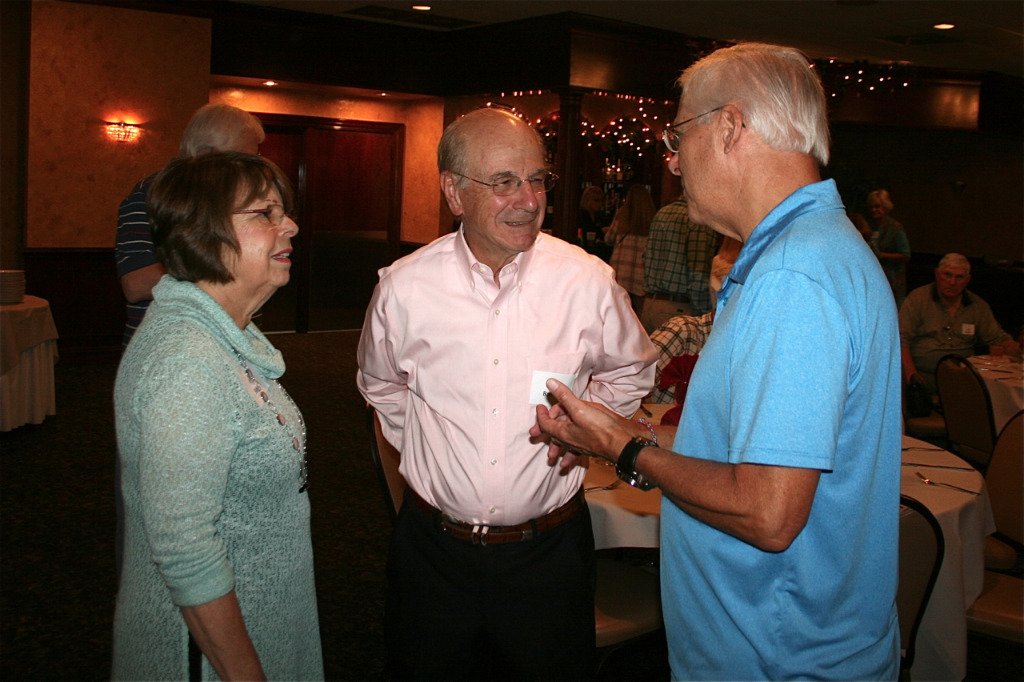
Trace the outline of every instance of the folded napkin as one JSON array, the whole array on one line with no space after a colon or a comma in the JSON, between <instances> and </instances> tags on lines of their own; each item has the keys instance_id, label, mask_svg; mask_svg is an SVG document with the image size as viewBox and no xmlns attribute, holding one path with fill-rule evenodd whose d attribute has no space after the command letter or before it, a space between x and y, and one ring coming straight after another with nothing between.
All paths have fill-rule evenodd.
<instances>
[{"instance_id":1,"label":"folded napkin","mask_svg":"<svg viewBox=\"0 0 1024 682\"><path fill-rule=\"evenodd\" d=\"M665 425L678 425L693 369L698 358L698 354L683 354L672 358L662 371L659 384L659 389L664 390L674 385L675 406L669 409L662 418L660 424Z\"/></svg>"}]
</instances>

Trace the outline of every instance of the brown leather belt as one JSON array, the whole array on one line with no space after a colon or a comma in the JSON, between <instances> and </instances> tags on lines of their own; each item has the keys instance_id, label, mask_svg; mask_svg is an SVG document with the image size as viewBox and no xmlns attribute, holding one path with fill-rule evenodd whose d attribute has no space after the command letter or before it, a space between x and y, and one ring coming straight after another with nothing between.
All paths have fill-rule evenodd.
<instances>
[{"instance_id":1,"label":"brown leather belt","mask_svg":"<svg viewBox=\"0 0 1024 682\"><path fill-rule=\"evenodd\" d=\"M680 296L664 293L649 293L645 295L653 300L668 301L676 303L691 303L690 298L686 296Z\"/></svg>"},{"instance_id":2,"label":"brown leather belt","mask_svg":"<svg viewBox=\"0 0 1024 682\"><path fill-rule=\"evenodd\" d=\"M531 540L541 533L553 529L574 517L583 509L585 502L582 488L565 504L543 516L512 526L498 526L476 525L460 521L442 512L428 503L411 488L406 488L406 495L422 512L438 520L442 530L457 539L479 545L500 544L527 541Z\"/></svg>"}]
</instances>

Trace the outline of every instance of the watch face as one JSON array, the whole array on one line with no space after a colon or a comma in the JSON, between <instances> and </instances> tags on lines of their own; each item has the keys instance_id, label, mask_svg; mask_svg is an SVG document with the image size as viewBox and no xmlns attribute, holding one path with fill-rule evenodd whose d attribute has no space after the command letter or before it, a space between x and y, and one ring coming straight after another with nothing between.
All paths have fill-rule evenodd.
<instances>
[{"instance_id":1,"label":"watch face","mask_svg":"<svg viewBox=\"0 0 1024 682\"><path fill-rule=\"evenodd\" d=\"M629 484L644 491L650 491L654 486L654 484L641 474L634 472L633 476L631 481L628 481Z\"/></svg>"}]
</instances>

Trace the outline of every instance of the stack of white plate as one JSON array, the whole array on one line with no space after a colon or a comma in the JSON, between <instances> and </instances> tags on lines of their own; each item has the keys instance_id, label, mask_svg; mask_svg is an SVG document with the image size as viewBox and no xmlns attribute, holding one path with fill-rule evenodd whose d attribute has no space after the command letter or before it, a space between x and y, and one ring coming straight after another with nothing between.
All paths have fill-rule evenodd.
<instances>
[{"instance_id":1,"label":"stack of white plate","mask_svg":"<svg viewBox=\"0 0 1024 682\"><path fill-rule=\"evenodd\" d=\"M0 270L0 305L16 305L22 303L25 295L25 276L23 270Z\"/></svg>"}]
</instances>

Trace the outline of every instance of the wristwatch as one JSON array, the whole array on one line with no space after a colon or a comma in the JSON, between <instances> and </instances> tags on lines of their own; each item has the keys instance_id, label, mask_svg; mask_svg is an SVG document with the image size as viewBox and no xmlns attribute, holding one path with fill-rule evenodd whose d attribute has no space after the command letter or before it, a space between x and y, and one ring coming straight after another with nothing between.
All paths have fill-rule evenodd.
<instances>
[{"instance_id":1,"label":"wristwatch","mask_svg":"<svg viewBox=\"0 0 1024 682\"><path fill-rule=\"evenodd\" d=\"M641 474L636 471L636 461L641 450L647 447L657 445L654 441L637 437L632 439L623 449L616 464L616 471L618 478L630 485L645 491L651 490L655 485Z\"/></svg>"}]
</instances>

